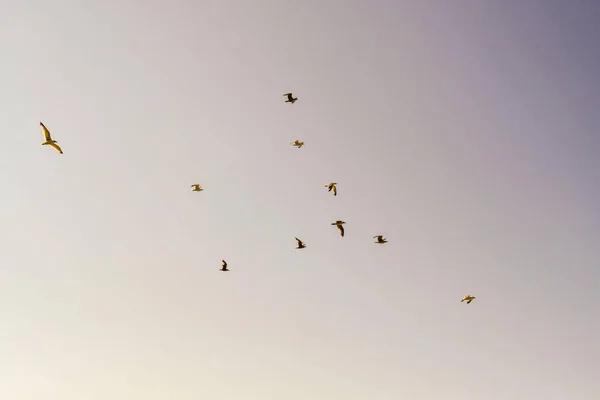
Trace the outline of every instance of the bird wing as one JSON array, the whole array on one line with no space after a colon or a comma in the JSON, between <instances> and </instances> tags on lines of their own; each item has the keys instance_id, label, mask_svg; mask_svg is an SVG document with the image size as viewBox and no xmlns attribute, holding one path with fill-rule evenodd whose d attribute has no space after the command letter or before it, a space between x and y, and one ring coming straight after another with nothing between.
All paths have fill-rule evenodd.
<instances>
[{"instance_id":1,"label":"bird wing","mask_svg":"<svg viewBox=\"0 0 600 400\"><path fill-rule=\"evenodd\" d=\"M287 96L288 100L292 101L293 100L292 93L287 93L282 96Z\"/></svg>"},{"instance_id":2,"label":"bird wing","mask_svg":"<svg viewBox=\"0 0 600 400\"><path fill-rule=\"evenodd\" d=\"M337 194L337 189L336 185L333 185L333 193L335 197Z\"/></svg>"},{"instance_id":3,"label":"bird wing","mask_svg":"<svg viewBox=\"0 0 600 400\"><path fill-rule=\"evenodd\" d=\"M222 260L222 264L223 268L226 268L227 266L227 262L224 260Z\"/></svg>"},{"instance_id":4,"label":"bird wing","mask_svg":"<svg viewBox=\"0 0 600 400\"><path fill-rule=\"evenodd\" d=\"M40 126L41 126L46 142L47 141L53 140L51 138L51 136L49 131L42 122L40 122Z\"/></svg>"},{"instance_id":5,"label":"bird wing","mask_svg":"<svg viewBox=\"0 0 600 400\"><path fill-rule=\"evenodd\" d=\"M63 154L63 152L59 145L58 145L55 143L50 143L49 145L55 149L61 154Z\"/></svg>"},{"instance_id":6,"label":"bird wing","mask_svg":"<svg viewBox=\"0 0 600 400\"><path fill-rule=\"evenodd\" d=\"M342 237L344 236L344 229L343 225L339 224L341 225L337 225L338 228Z\"/></svg>"},{"instance_id":7,"label":"bird wing","mask_svg":"<svg viewBox=\"0 0 600 400\"><path fill-rule=\"evenodd\" d=\"M468 299L470 300L467 300L467 304L471 304L469 303L472 302L472 299Z\"/></svg>"}]
</instances>

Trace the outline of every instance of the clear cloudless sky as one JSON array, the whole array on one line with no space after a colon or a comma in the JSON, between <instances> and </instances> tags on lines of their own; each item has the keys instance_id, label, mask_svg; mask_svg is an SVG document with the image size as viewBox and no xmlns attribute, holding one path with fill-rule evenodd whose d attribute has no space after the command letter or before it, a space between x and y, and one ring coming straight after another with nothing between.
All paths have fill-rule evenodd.
<instances>
[{"instance_id":1,"label":"clear cloudless sky","mask_svg":"<svg viewBox=\"0 0 600 400\"><path fill-rule=\"evenodd\" d=\"M0 0L0 399L5 400L303 400L307 399L424 400L596 400L600 392L600 137L600 24L600 4L581 0L312 0L184 1ZM63 149L63 156L44 145L39 122L44 122ZM346 236L341 238L331 221L346 220ZM337 198L324 187L330 181L339 182ZM299 100L290 106L281 95L290 90ZM295 235L307 243L306 250L295 250ZM387 236L389 244L375 245L373 235ZM218 272L222 258L228 261L231 273ZM478 297L471 305L459 302L468 293ZM301 150L289 145L295 138L306 142ZM190 192L192 183L203 184L205 192Z\"/></svg>"}]
</instances>

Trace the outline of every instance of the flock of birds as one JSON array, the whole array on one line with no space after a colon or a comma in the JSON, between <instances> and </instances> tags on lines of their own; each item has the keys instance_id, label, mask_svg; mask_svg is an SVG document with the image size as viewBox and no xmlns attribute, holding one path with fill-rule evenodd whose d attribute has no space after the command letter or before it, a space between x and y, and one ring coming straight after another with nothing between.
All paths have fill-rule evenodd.
<instances>
[{"instance_id":1,"label":"flock of birds","mask_svg":"<svg viewBox=\"0 0 600 400\"><path fill-rule=\"evenodd\" d=\"M40 124L45 140L41 145L47 145L55 149L58 153L63 154L61 147L57 143L57 141L52 139L50 132L44 124L41 121ZM344 237L345 232L344 225L346 221L338 220L330 224L336 226L341 236ZM325 185L329 192L332 192L334 196L337 196L337 182L331 182ZM292 93L287 93L283 95L288 98L284 101L287 103L294 104L298 99L297 97L293 97ZM387 239L382 236L384 235L377 235L372 238L376 239L375 244L383 244L387 243ZM476 298L469 294L463 297L461 301L469 304ZM191 187L193 192L200 192L204 190L200 184L192 184ZM296 249L302 249L306 248L306 244L300 239L296 237L297 245ZM290 144L299 149L304 146L304 141L296 140ZM220 271L227 272L229 271L227 262L223 259Z\"/></svg>"}]
</instances>

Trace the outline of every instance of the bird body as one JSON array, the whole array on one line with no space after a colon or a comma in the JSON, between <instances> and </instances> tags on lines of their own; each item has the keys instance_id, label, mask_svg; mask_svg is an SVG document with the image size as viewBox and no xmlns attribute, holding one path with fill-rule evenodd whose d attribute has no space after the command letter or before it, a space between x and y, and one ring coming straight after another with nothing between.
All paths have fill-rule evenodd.
<instances>
[{"instance_id":1,"label":"bird body","mask_svg":"<svg viewBox=\"0 0 600 400\"><path fill-rule=\"evenodd\" d=\"M304 142L303 141L295 140L291 145L298 148L298 149L302 147L304 144Z\"/></svg>"},{"instance_id":2,"label":"bird body","mask_svg":"<svg viewBox=\"0 0 600 400\"><path fill-rule=\"evenodd\" d=\"M285 93L287 94L283 94L283 96L287 96L287 100L284 102L288 102L292 104L293 104L299 99L292 96L292 93Z\"/></svg>"},{"instance_id":3,"label":"bird body","mask_svg":"<svg viewBox=\"0 0 600 400\"><path fill-rule=\"evenodd\" d=\"M295 239L296 239L298 246L297 245L296 249L302 249L306 247L306 246L301 240L296 237Z\"/></svg>"},{"instance_id":4,"label":"bird body","mask_svg":"<svg viewBox=\"0 0 600 400\"><path fill-rule=\"evenodd\" d=\"M345 224L345 222L340 220L338 220L330 224L332 225L336 225L339 231L341 236L344 237L344 233L345 233L344 229L343 224Z\"/></svg>"},{"instance_id":5,"label":"bird body","mask_svg":"<svg viewBox=\"0 0 600 400\"><path fill-rule=\"evenodd\" d=\"M40 124L43 134L44 134L45 142L41 143L41 145L48 145L53 148L61 154L63 154L63 152L61 148L57 143L57 141L53 140L49 131L41 121Z\"/></svg>"},{"instance_id":6,"label":"bird body","mask_svg":"<svg viewBox=\"0 0 600 400\"><path fill-rule=\"evenodd\" d=\"M192 186L191 184L192 191L203 191L204 189L203 190L200 184L193 184Z\"/></svg>"},{"instance_id":7,"label":"bird body","mask_svg":"<svg viewBox=\"0 0 600 400\"><path fill-rule=\"evenodd\" d=\"M387 243L387 241L385 237L384 239L382 235L377 235L379 236L375 236L372 238L377 238L377 241L374 243L381 244Z\"/></svg>"},{"instance_id":8,"label":"bird body","mask_svg":"<svg viewBox=\"0 0 600 400\"><path fill-rule=\"evenodd\" d=\"M334 196L337 196L337 184L336 182L332 182L325 185L326 188L327 186L329 192L333 191Z\"/></svg>"},{"instance_id":9,"label":"bird body","mask_svg":"<svg viewBox=\"0 0 600 400\"><path fill-rule=\"evenodd\" d=\"M467 304L469 304L477 297L475 297L471 295L467 295L463 297L461 301L462 302L466 301Z\"/></svg>"},{"instance_id":10,"label":"bird body","mask_svg":"<svg viewBox=\"0 0 600 400\"><path fill-rule=\"evenodd\" d=\"M222 269L221 267L220 271L224 271L225 272L229 271L227 267L227 262L224 260L222 260Z\"/></svg>"}]
</instances>

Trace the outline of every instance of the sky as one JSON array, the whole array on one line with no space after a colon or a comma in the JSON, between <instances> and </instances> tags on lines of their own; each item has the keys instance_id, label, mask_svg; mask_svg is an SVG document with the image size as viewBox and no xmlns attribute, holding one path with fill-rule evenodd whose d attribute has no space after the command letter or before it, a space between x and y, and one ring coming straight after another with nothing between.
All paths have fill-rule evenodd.
<instances>
[{"instance_id":1,"label":"sky","mask_svg":"<svg viewBox=\"0 0 600 400\"><path fill-rule=\"evenodd\" d=\"M600 391L600 271L600 133L600 80L600 4L581 0L424 0L182 1L0 0L0 166L0 397L4 400L182 400L379 399L593 400ZM41 121L49 128L64 154L42 145ZM346 221L345 238L330 223L338 219ZM390 241L384 245L374 245L372 236L382 234ZM459 301L466 293L477 297L469 306ZM294 105L284 102L287 91L299 98ZM335 198L324 185L339 182ZM294 236L303 240L308 248L297 251ZM219 272L222 258L228 261L230 273ZM289 145L295 138L306 142L300 150ZM203 184L204 192L191 192L193 183Z\"/></svg>"}]
</instances>

